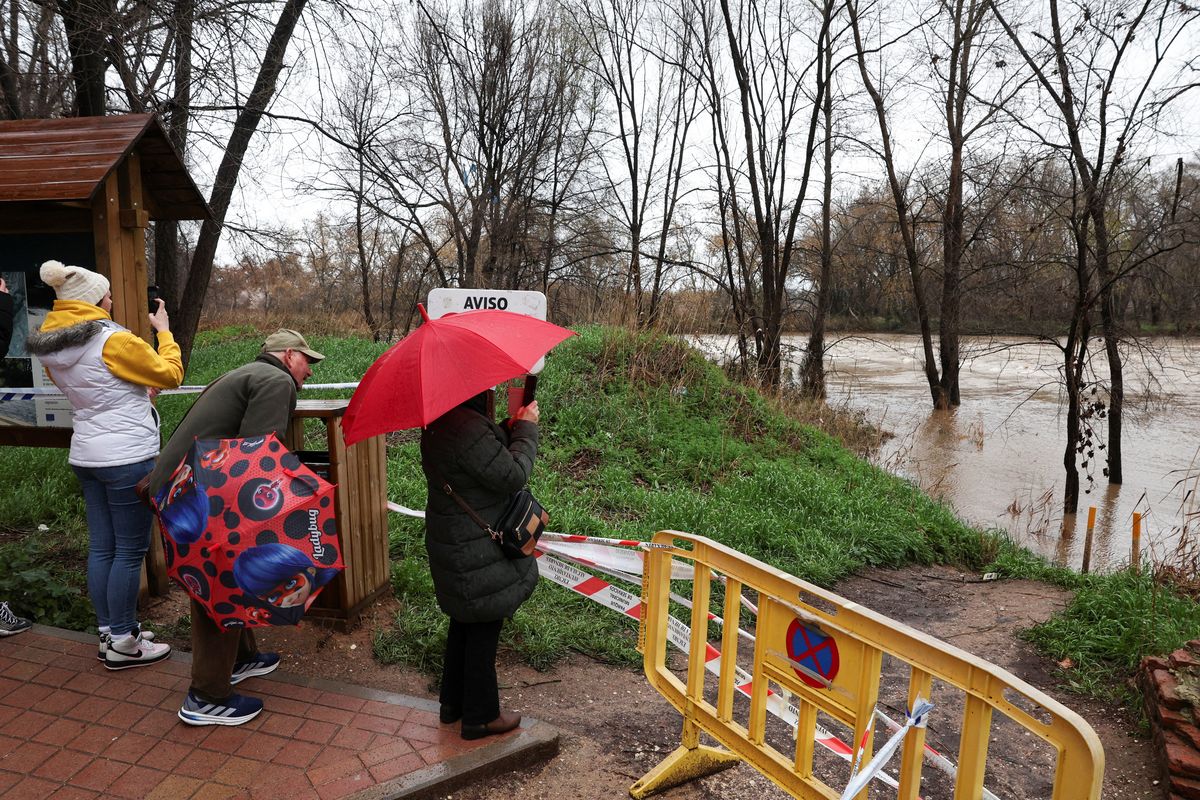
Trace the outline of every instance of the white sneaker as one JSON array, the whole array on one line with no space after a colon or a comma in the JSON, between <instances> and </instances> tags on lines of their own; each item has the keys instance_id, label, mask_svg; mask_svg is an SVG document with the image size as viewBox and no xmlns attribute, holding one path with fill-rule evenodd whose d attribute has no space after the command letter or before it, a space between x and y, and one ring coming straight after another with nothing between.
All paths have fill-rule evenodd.
<instances>
[{"instance_id":1,"label":"white sneaker","mask_svg":"<svg viewBox=\"0 0 1200 800\"><path fill-rule=\"evenodd\" d=\"M111 634L107 633L100 633L97 659L103 662L111 639ZM137 636L144 641L152 641L156 638L154 632L140 627L140 623L136 623L131 635Z\"/></svg>"},{"instance_id":2,"label":"white sneaker","mask_svg":"<svg viewBox=\"0 0 1200 800\"><path fill-rule=\"evenodd\" d=\"M170 645L151 642L139 637L129 635L118 639L110 639L105 653L105 667L110 670L117 670L156 663L167 658L170 654L171 649Z\"/></svg>"}]
</instances>

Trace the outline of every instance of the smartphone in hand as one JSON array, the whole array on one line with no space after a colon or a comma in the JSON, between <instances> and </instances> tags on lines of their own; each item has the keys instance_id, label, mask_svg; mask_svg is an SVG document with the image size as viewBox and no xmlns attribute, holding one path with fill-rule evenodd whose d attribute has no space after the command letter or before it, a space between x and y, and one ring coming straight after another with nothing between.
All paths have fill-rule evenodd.
<instances>
[{"instance_id":1,"label":"smartphone in hand","mask_svg":"<svg viewBox=\"0 0 1200 800\"><path fill-rule=\"evenodd\" d=\"M153 314L157 312L158 308L158 300L160 296L159 288L155 285L150 285L147 290L149 313Z\"/></svg>"},{"instance_id":2,"label":"smartphone in hand","mask_svg":"<svg viewBox=\"0 0 1200 800\"><path fill-rule=\"evenodd\" d=\"M537 381L537 375L527 374L524 378L521 386L510 383L507 390L508 406L508 417L513 419L522 407L534 401L535 397Z\"/></svg>"}]
</instances>

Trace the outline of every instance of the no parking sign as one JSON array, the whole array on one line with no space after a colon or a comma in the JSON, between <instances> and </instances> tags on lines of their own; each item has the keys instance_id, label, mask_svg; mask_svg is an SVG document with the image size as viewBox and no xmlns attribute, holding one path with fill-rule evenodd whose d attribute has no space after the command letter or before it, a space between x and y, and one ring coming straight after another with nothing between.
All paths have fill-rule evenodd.
<instances>
[{"instance_id":1,"label":"no parking sign","mask_svg":"<svg viewBox=\"0 0 1200 800\"><path fill-rule=\"evenodd\" d=\"M840 667L840 658L836 640L813 627L806 627L799 619L794 619L789 626L786 637L787 654L796 673L805 684L817 688L823 688L831 684L838 674Z\"/></svg>"},{"instance_id":2,"label":"no parking sign","mask_svg":"<svg viewBox=\"0 0 1200 800\"><path fill-rule=\"evenodd\" d=\"M873 698L864 697L864 676L876 675L880 667L881 652L870 647L857 637L846 635L835 620L826 620L811 614L798 614L794 607L770 599L760 606L760 615L764 606L769 607L767 634L771 643L766 652L766 659L772 678L816 707L852 728L864 702L873 705Z\"/></svg>"}]
</instances>

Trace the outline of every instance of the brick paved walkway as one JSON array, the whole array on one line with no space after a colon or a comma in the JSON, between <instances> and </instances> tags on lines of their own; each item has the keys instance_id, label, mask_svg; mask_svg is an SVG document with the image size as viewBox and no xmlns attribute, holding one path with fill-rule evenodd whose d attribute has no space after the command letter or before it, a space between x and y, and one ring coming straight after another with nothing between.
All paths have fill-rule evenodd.
<instances>
[{"instance_id":1,"label":"brick paved walkway","mask_svg":"<svg viewBox=\"0 0 1200 800\"><path fill-rule=\"evenodd\" d=\"M164 664L112 672L97 661L95 637L35 625L34 631L0 639L0 798L7 800L110 797L155 800L258 798L385 798L441 795L477 774L513 768L548 757L557 751L558 732L527 718L519 731L470 743L459 738L457 725L439 725L436 705L428 700L331 682L278 674L245 682L246 692L264 699L265 712L241 727L190 727L175 716L189 682L190 664L185 655L175 654Z\"/></svg>"}]
</instances>

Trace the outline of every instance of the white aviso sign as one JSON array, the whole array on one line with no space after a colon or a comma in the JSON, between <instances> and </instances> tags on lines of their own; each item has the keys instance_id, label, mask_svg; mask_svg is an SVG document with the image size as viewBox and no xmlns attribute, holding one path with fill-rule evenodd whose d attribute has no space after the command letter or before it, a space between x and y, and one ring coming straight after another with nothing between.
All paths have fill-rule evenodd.
<instances>
[{"instance_id":1,"label":"white aviso sign","mask_svg":"<svg viewBox=\"0 0 1200 800\"><path fill-rule=\"evenodd\" d=\"M545 321L547 312L547 301L544 293L535 291L484 289L436 288L430 291L426 309L430 319L436 319L449 314L477 310L500 310L527 315ZM531 368L530 374L539 374L544 365L544 357Z\"/></svg>"}]
</instances>

